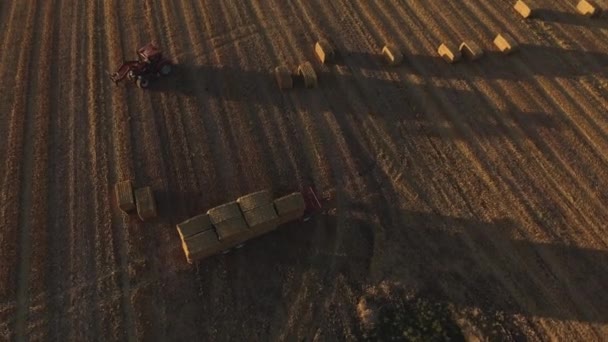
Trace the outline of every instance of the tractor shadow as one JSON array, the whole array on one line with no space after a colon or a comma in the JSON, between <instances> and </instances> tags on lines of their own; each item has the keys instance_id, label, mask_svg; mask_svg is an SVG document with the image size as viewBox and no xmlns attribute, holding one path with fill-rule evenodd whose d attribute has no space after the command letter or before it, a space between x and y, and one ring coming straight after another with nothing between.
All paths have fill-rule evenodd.
<instances>
[{"instance_id":1,"label":"tractor shadow","mask_svg":"<svg viewBox=\"0 0 608 342\"><path fill-rule=\"evenodd\" d=\"M580 26L590 28L595 28L604 29L608 28L608 19L605 13L600 14L598 17L592 18L586 17L575 12L576 11L573 7L572 12L566 12L549 9L540 9L536 10L535 18L542 21L551 22L562 24Z\"/></svg>"}]
</instances>

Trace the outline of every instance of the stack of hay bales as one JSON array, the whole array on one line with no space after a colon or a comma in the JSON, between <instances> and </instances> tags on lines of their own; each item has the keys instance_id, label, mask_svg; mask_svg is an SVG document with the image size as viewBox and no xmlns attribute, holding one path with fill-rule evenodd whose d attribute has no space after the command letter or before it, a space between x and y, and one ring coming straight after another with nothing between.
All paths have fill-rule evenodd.
<instances>
[{"instance_id":1,"label":"stack of hay bales","mask_svg":"<svg viewBox=\"0 0 608 342\"><path fill-rule=\"evenodd\" d=\"M274 206L272 195L269 190L262 190L241 197L237 199L237 202L248 226L255 236L261 235L271 231L277 228L279 221L279 217L276 212Z\"/></svg>"},{"instance_id":2,"label":"stack of hay bales","mask_svg":"<svg viewBox=\"0 0 608 342\"><path fill-rule=\"evenodd\" d=\"M295 192L288 195L275 199L274 202L275 209L279 217L279 225L286 223L293 220L296 220L303 216L306 206L302 193L298 192Z\"/></svg>"},{"instance_id":3,"label":"stack of hay bales","mask_svg":"<svg viewBox=\"0 0 608 342\"><path fill-rule=\"evenodd\" d=\"M280 225L301 218L305 212L306 206L302 193L296 192L273 200L270 190L266 189L243 196L234 201L209 209L206 214L202 214L191 218L177 225L177 230L181 240L184 252L189 263L199 260L230 249L245 242L253 237L265 234L275 229Z\"/></svg>"},{"instance_id":4,"label":"stack of hay bales","mask_svg":"<svg viewBox=\"0 0 608 342\"><path fill-rule=\"evenodd\" d=\"M208 257L221 251L223 247L219 240L216 232L212 224L208 214L202 214L187 220L177 225L177 229L182 243L182 247L186 256L188 263L192 263L196 260Z\"/></svg>"},{"instance_id":5,"label":"stack of hay bales","mask_svg":"<svg viewBox=\"0 0 608 342\"><path fill-rule=\"evenodd\" d=\"M215 228L221 244L229 248L234 244L240 243L250 237L252 232L248 227L237 202L233 201L208 210L207 213L209 216L211 222Z\"/></svg>"}]
</instances>

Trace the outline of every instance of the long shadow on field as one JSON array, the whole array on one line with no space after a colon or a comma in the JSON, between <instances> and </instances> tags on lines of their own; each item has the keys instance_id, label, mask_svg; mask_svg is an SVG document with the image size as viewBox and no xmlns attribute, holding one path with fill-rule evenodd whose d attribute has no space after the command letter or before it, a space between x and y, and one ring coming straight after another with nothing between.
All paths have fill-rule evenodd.
<instances>
[{"instance_id":1,"label":"long shadow on field","mask_svg":"<svg viewBox=\"0 0 608 342\"><path fill-rule=\"evenodd\" d=\"M381 63L375 55L357 55L355 61L356 68L338 65L339 69L316 66L319 83L317 89L306 89L299 78L294 79L295 88L282 91L278 89L272 70L263 71L245 70L229 66L201 66L179 65L171 77L157 81L151 85L151 91L174 93L194 97L199 101L210 98L271 107L283 108L295 105L299 111L313 112L313 116L324 112L332 112L338 121L352 115L362 118L370 116L386 118L388 124L392 126L398 123L403 123L420 128L410 130L409 134L415 134L435 136L447 135L453 138L464 139L470 138L454 128L459 124L468 120L476 135L490 137L499 134L502 123L495 121L498 115L505 121L532 129L541 127L554 129L559 127L554 117L547 113L539 112L523 112L493 108L483 101L483 95L464 90L421 84L412 84L388 78L385 74L377 73L367 67L367 62L371 66ZM450 122L451 119L431 120L425 113L430 103L437 104L439 99L444 99L447 106L464 114L457 119L460 123ZM427 69L443 77L456 77L449 72L454 66L447 65L443 60L433 57L425 57L425 63L429 63ZM497 75L502 71L492 71ZM436 59L437 65L432 65Z\"/></svg>"},{"instance_id":2,"label":"long shadow on field","mask_svg":"<svg viewBox=\"0 0 608 342\"><path fill-rule=\"evenodd\" d=\"M581 15L573 7L572 12L566 12L549 9L539 9L534 12L536 12L535 16L540 20L570 25L582 26L590 28L601 28L603 29L608 28L608 21L605 14L603 14L599 17L591 19Z\"/></svg>"},{"instance_id":3,"label":"long shadow on field","mask_svg":"<svg viewBox=\"0 0 608 342\"><path fill-rule=\"evenodd\" d=\"M443 299L460 307L478 308L485 312L520 314L530 317L537 316L563 320L576 320L588 322L608 322L608 297L599 295L608 282L605 270L608 260L608 251L546 243L538 243L510 238L508 232L515 228L515 223L509 220L485 222L420 212L404 212L407 224L401 227L394 227L387 233L386 260L382 262L390 274L388 278L396 281L409 282L413 279L437 290L444 295Z\"/></svg>"},{"instance_id":4,"label":"long shadow on field","mask_svg":"<svg viewBox=\"0 0 608 342\"><path fill-rule=\"evenodd\" d=\"M596 52L590 52L527 44L521 44L518 52L509 55L505 55L497 51L485 51L485 56L474 62L463 60L453 64L448 64L440 57L434 54L426 55L409 54L404 50L404 60L403 65L393 69L401 70L427 77L436 77L450 79L466 79L475 78L521 80L529 79L535 76L562 77L584 76L590 74L608 75L608 54ZM361 61L357 63L363 68L370 69L378 69L385 68L381 62L381 58L378 54L363 52L348 52L346 58Z\"/></svg>"}]
</instances>

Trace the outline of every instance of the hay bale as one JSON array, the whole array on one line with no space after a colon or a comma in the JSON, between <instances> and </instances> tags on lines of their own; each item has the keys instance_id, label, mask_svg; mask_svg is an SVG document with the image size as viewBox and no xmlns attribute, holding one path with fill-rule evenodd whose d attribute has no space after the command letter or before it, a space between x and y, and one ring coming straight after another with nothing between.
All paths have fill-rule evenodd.
<instances>
[{"instance_id":1,"label":"hay bale","mask_svg":"<svg viewBox=\"0 0 608 342\"><path fill-rule=\"evenodd\" d=\"M208 210L207 213L208 214L212 224L215 225L224 221L237 217L242 217L241 211L236 201L233 201L213 208Z\"/></svg>"},{"instance_id":2,"label":"hay bale","mask_svg":"<svg viewBox=\"0 0 608 342\"><path fill-rule=\"evenodd\" d=\"M147 186L147 187L140 188L135 190L135 198L137 210L138 215L142 221L144 221L155 218L157 215L157 211L156 204L151 187Z\"/></svg>"},{"instance_id":3,"label":"hay bale","mask_svg":"<svg viewBox=\"0 0 608 342\"><path fill-rule=\"evenodd\" d=\"M275 77L278 85L280 89L289 89L293 88L293 79L291 73L291 72L287 66L277 66L275 69Z\"/></svg>"},{"instance_id":4,"label":"hay bale","mask_svg":"<svg viewBox=\"0 0 608 342\"><path fill-rule=\"evenodd\" d=\"M223 248L214 229L211 228L182 240L182 247L186 256L188 263L207 257L220 252Z\"/></svg>"},{"instance_id":5,"label":"hay bale","mask_svg":"<svg viewBox=\"0 0 608 342\"><path fill-rule=\"evenodd\" d=\"M252 193L242 196L237 199L237 204L238 202L240 208L243 213L261 206L272 204L273 199L270 189L265 189L260 191Z\"/></svg>"},{"instance_id":6,"label":"hay bale","mask_svg":"<svg viewBox=\"0 0 608 342\"><path fill-rule=\"evenodd\" d=\"M306 204L302 193L298 192L294 192L294 193L275 199L274 202L275 209L279 217L279 225L293 220L296 220L303 216L304 212L306 208Z\"/></svg>"},{"instance_id":7,"label":"hay bale","mask_svg":"<svg viewBox=\"0 0 608 342\"><path fill-rule=\"evenodd\" d=\"M480 58L484 55L483 49L477 44L475 42L469 41L465 41L460 45L459 50L462 56L472 61L476 60Z\"/></svg>"},{"instance_id":8,"label":"hay bale","mask_svg":"<svg viewBox=\"0 0 608 342\"><path fill-rule=\"evenodd\" d=\"M298 68L298 74L303 77L304 81L305 87L309 88L313 88L317 86L318 82L316 73L311 63L307 61L307 62L302 63Z\"/></svg>"},{"instance_id":9,"label":"hay bale","mask_svg":"<svg viewBox=\"0 0 608 342\"><path fill-rule=\"evenodd\" d=\"M136 206L134 196L132 184L131 180L127 180L116 183L115 188L115 192L117 200L118 206L124 212L128 213L134 210Z\"/></svg>"},{"instance_id":10,"label":"hay bale","mask_svg":"<svg viewBox=\"0 0 608 342\"><path fill-rule=\"evenodd\" d=\"M177 224L177 230L179 235L182 240L189 237L209 229L212 229L213 227L208 214L202 214L191 218L181 223Z\"/></svg>"},{"instance_id":11,"label":"hay bale","mask_svg":"<svg viewBox=\"0 0 608 342\"><path fill-rule=\"evenodd\" d=\"M324 40L320 40L316 42L315 47L315 52L321 63L325 64L326 63L332 63L335 59L335 50L331 44L328 41Z\"/></svg>"},{"instance_id":12,"label":"hay bale","mask_svg":"<svg viewBox=\"0 0 608 342\"><path fill-rule=\"evenodd\" d=\"M594 1L588 0L581 0L577 5L576 10L581 14L588 17L592 17L597 16L601 13L601 9Z\"/></svg>"},{"instance_id":13,"label":"hay bale","mask_svg":"<svg viewBox=\"0 0 608 342\"><path fill-rule=\"evenodd\" d=\"M535 13L535 9L534 6L528 3L521 0L518 0L514 6L514 9L524 18L529 18L533 17Z\"/></svg>"},{"instance_id":14,"label":"hay bale","mask_svg":"<svg viewBox=\"0 0 608 342\"><path fill-rule=\"evenodd\" d=\"M517 50L519 46L517 42L508 34L504 33L500 34L499 33L495 39L494 38L494 43L502 53L508 54L512 52Z\"/></svg>"},{"instance_id":15,"label":"hay bale","mask_svg":"<svg viewBox=\"0 0 608 342\"><path fill-rule=\"evenodd\" d=\"M223 246L223 248L229 248L234 245L249 239L252 234L252 232L247 225L246 221L242 216L238 216L221 222L214 225L216 231L219 239Z\"/></svg>"},{"instance_id":16,"label":"hay bale","mask_svg":"<svg viewBox=\"0 0 608 342\"><path fill-rule=\"evenodd\" d=\"M394 66L400 65L403 59L403 55L401 52L395 45L391 44L388 44L383 47L382 52L382 53L385 57L389 65Z\"/></svg>"},{"instance_id":17,"label":"hay bale","mask_svg":"<svg viewBox=\"0 0 608 342\"><path fill-rule=\"evenodd\" d=\"M438 49L438 53L446 62L450 63L454 63L460 60L461 59L461 55L460 50L456 49L456 47L450 44L448 44L444 43L440 45Z\"/></svg>"},{"instance_id":18,"label":"hay bale","mask_svg":"<svg viewBox=\"0 0 608 342\"><path fill-rule=\"evenodd\" d=\"M244 217L249 227L255 235L259 235L264 234L268 232L277 228L279 221L279 217L272 202L268 204L248 211L244 213Z\"/></svg>"}]
</instances>

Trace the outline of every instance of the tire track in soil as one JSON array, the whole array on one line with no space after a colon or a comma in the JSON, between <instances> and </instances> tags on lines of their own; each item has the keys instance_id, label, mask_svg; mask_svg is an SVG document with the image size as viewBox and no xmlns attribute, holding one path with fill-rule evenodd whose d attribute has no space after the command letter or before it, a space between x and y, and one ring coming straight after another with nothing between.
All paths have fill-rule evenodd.
<instances>
[{"instance_id":1,"label":"tire track in soil","mask_svg":"<svg viewBox=\"0 0 608 342\"><path fill-rule=\"evenodd\" d=\"M578 120L570 120L571 124L575 124L579 127L581 119L591 124L595 129L595 134L599 134L603 138L599 141L604 141L608 140L608 136L606 134L608 121L600 113L596 111L594 106L590 106L587 102L590 100L589 95L593 96L599 106L608 109L608 100L604 93L597 93L595 90L601 82L596 76L590 76L568 77L561 77L554 80L562 90L561 92L551 91L547 92L548 94L559 93L566 94L577 97L577 101L568 103L578 107L587 107L584 111L585 115L581 116L577 116ZM484 6L486 13L490 13L497 22L501 22L503 26L510 26L518 33L514 36L524 37L529 36L529 32L540 41L546 41L566 50L577 51L586 51L584 44L577 44L577 49L570 47L564 47L564 41L555 35L552 31L552 25L542 21L530 21L524 20L523 25L511 25L493 8ZM583 64L579 59L575 60L571 57L567 56L563 58L551 55L551 57L562 61L566 60L569 67L579 69ZM579 37L574 37L560 29L572 42L577 41ZM579 90L581 83L588 92L583 95ZM565 82L577 82L566 89ZM580 134L584 134L588 140L588 130L581 130ZM579 111L572 111L567 113L567 117L574 115ZM602 68L593 62L594 70L598 70ZM602 150L606 150L604 143ZM606 161L605 155L601 157ZM588 77L592 81L586 81ZM592 115L595 113L599 115Z\"/></svg>"},{"instance_id":2,"label":"tire track in soil","mask_svg":"<svg viewBox=\"0 0 608 342\"><path fill-rule=\"evenodd\" d=\"M589 91L585 94L577 90L580 88L581 81L577 80L578 82L567 87L564 83L570 80L566 78L556 78L555 82L560 84L563 91L559 93L570 98L570 101L560 101L559 98L553 98L553 101L563 114L565 120L568 120L568 124L577 128L579 134L588 140L589 145L593 146L601 144L601 147L596 147L596 153L606 164L606 157L600 152L607 150L606 144L608 138L605 122L600 114L599 120L594 113L601 114L596 109L599 105L606 106L606 101L602 99L595 101L595 105L588 103L590 94L594 93ZM544 33L534 29L531 29L534 35L539 39L544 38ZM497 21L503 19L496 12L486 8L486 12L492 12L492 14ZM581 128L580 121L590 122L592 128L588 126ZM590 130L595 131L595 135L600 135L594 139L589 136ZM519 29L517 35L523 35L526 33ZM573 109L567 110L560 108L564 105ZM558 93L557 91L549 90L547 94ZM603 129L597 121L604 121ZM577 115L578 112L585 113L585 115ZM553 40L558 40L558 38L553 38ZM580 49L584 49L580 45ZM572 65L576 63L569 63Z\"/></svg>"},{"instance_id":3,"label":"tire track in soil","mask_svg":"<svg viewBox=\"0 0 608 342\"><path fill-rule=\"evenodd\" d=\"M220 111L216 102L206 96L206 90L201 83L202 82L194 77L201 74L190 75L185 75L188 85L194 88L195 97L186 97L186 107L192 115L192 120L196 125L199 137L204 139L202 143L207 147L201 159L204 176L211 178L207 181L206 195L201 204L207 207L224 202L226 190L224 185L231 179L222 171L227 170L233 174L231 163L222 159L222 155L231 156L225 148L224 139L207 119L208 113L212 111L216 112ZM206 50L210 48L206 39L203 47L195 37L204 32L213 35L213 19L201 16L201 12L207 16L207 11L197 6L203 6L203 3L193 3L185 1L172 10L176 21L184 24L179 31L188 33L189 40L180 42L184 45L183 50L193 52L196 57L184 59L183 63L208 65L208 61L200 59L207 56ZM190 323L181 330L187 329L196 331L196 336L200 338L202 331L196 328L188 328L193 325L199 327L207 326L212 331L216 328L214 318L201 313L210 312L210 307L217 308L217 304L207 304L212 301L219 303L218 293L212 291L211 289L205 291L205 282L198 271L200 265L196 264L196 271L191 273L187 283L190 287L188 293L198 293L197 302L197 308L191 308L200 318L194 322L190 316L179 319L181 324ZM218 281L217 271L220 267L213 267L207 278L209 283ZM190 300L180 297L174 300L175 304L185 301L181 307L189 306ZM218 83L217 79L205 76L205 82L214 85ZM217 288L225 287L227 283L223 282ZM212 13L221 13L221 11L213 9ZM219 19L224 17L218 14L214 18ZM204 24L207 29L204 30L200 27ZM220 115L226 115L223 111ZM213 332L209 332L213 337Z\"/></svg>"},{"instance_id":4,"label":"tire track in soil","mask_svg":"<svg viewBox=\"0 0 608 342\"><path fill-rule=\"evenodd\" d=\"M111 184L123 179L133 179L133 161L129 159L131 148L130 125L131 117L128 110L127 97L122 88L110 84L111 98L110 103L106 102L106 108L111 108L114 113L113 117L112 138L109 147L110 159L115 166L110 171ZM125 242L129 235L127 228L130 218L114 209L112 219L112 242L114 253L117 259L120 270L119 277L119 284L121 291L121 311L125 337L129 341L136 341L135 313L131 301L130 266L128 247ZM104 6L104 13L106 18L111 18L107 26L106 36L107 48L109 52L107 63L116 67L123 59L125 50L120 32L120 22L117 15L117 4L113 1L105 1Z\"/></svg>"},{"instance_id":5,"label":"tire track in soil","mask_svg":"<svg viewBox=\"0 0 608 342\"><path fill-rule=\"evenodd\" d=\"M129 268L131 288L132 292L130 297L131 303L137 313L134 321L137 339L148 340L152 338L160 338L163 321L157 309L157 304L163 300L153 300L155 289L154 283L140 283L140 278L158 280L156 258L152 255L156 248L147 249L146 245L157 246L157 241L153 222L142 222L134 215L127 228L129 233L127 243L129 255L134 262ZM150 94L125 81L128 108L137 108L137 112L133 114L130 127L131 145L130 156L134 163L133 173L136 187L149 186L156 192L162 187L161 183L162 157L154 143L159 141L154 125L149 118L154 118L159 112L151 102ZM132 48L125 49L128 55L136 53L128 50L134 51L144 44L140 30L133 28L143 28L147 26L140 7L134 3L122 4L118 6L125 25L121 25L120 30L124 45ZM128 60L133 57L125 56ZM148 34L153 34L149 29Z\"/></svg>"},{"instance_id":6,"label":"tire track in soil","mask_svg":"<svg viewBox=\"0 0 608 342\"><path fill-rule=\"evenodd\" d=\"M576 193L579 198L583 196L593 194L590 185L585 182L578 180L577 174L586 174L590 178L596 180L606 178L599 176L603 173L592 166L599 164L598 161L592 161L593 157L587 157L586 160L578 160L568 161L583 155L585 150L590 150L590 154L603 159L592 146L579 146L576 141L581 140L585 141L586 135L580 128L573 119L569 118L570 114L584 110L579 107L566 112L563 108L568 108L573 103L577 101L562 101L556 102L551 94L560 92L558 90L554 90L545 82L537 82L538 86L544 89L550 89L546 93L546 97L542 94L538 94L538 87L526 87L527 91L523 95L530 94L529 101L538 103L539 108L553 107L552 112L563 112L567 121L562 124L563 127L577 127L578 139L567 143L563 143L565 137L563 133L558 141L552 134L542 134L542 139L534 142L539 148L544 147L543 155L549 154L554 156L558 162L565 166L559 168L569 170L572 178L578 183L580 188L585 189L584 193L576 192L573 188L562 190L562 198L555 201L569 203L573 206L571 194ZM595 198L591 197L580 204L585 205L589 202L595 202L597 206L596 210L590 210L587 212L601 212L600 208L604 206L600 198ZM557 152L569 149L571 152L567 153L567 159ZM543 97L548 101L553 103L545 104L541 103L538 99ZM563 185L555 187L558 189L565 187L569 182L556 182ZM518 63L520 67L528 72L532 72L522 63ZM557 145L557 148L553 148L553 152L548 153L547 150L552 145ZM581 219L588 220L587 215L581 212L580 215ZM596 236L602 241L601 234L599 231ZM566 96L570 93L564 88L563 92ZM576 150L569 146L577 146ZM598 226L597 222L591 226ZM530 138L535 136L529 133ZM589 172L595 172L591 176ZM519 97L514 98L516 101ZM581 226L580 222L577 226Z\"/></svg>"},{"instance_id":7,"label":"tire track in soil","mask_svg":"<svg viewBox=\"0 0 608 342\"><path fill-rule=\"evenodd\" d=\"M33 130L25 133L32 141L31 145L26 144L25 148L31 148L32 156L25 156L24 162L30 162L31 171L31 206L21 207L23 217L30 215L29 223L24 222L31 227L31 236L25 237L30 239L28 248L28 241L23 246L23 252L29 252L29 257L22 256L24 271L29 273L24 282L18 286L24 286L24 306L27 311L27 321L23 323L24 327L23 336L16 335L17 339L27 337L33 339L42 339L48 329L49 321L48 313L49 297L44 295L47 289L44 281L48 276L48 269L44 266L47 260L48 251L48 195L48 159L49 155L48 146L51 109L56 107L56 98L51 97L52 82L56 79L56 69L51 67L55 58L53 46L57 43L54 21L58 12L57 4L53 1L47 1L41 9L41 24L34 36L34 41L40 42L39 56L32 61L39 71L36 75L36 80L28 92L38 94L38 101L28 104L27 129ZM30 175L23 175L26 180Z\"/></svg>"},{"instance_id":8,"label":"tire track in soil","mask_svg":"<svg viewBox=\"0 0 608 342\"><path fill-rule=\"evenodd\" d=\"M9 115L13 98L16 95L13 93L15 76L17 68L18 58L14 58L16 51L13 49L3 49L0 55L0 79L3 80L0 86L0 137L2 137L0 141L0 156L6 156L7 149L10 144L9 136ZM8 15L0 17L0 23L6 23L6 29L1 30L0 39L3 47L15 47L19 45L20 39L20 34L26 31L21 30L15 30L15 22L26 15L25 6L17 6L18 1L11 1L10 12L5 8L2 13ZM4 179L5 175L5 167L0 167L0 180ZM1 289L5 286L0 283L0 302L3 302L3 292ZM9 2L4 2L4 6L8 6Z\"/></svg>"},{"instance_id":9,"label":"tire track in soil","mask_svg":"<svg viewBox=\"0 0 608 342\"><path fill-rule=\"evenodd\" d=\"M568 292L569 298L572 298L570 305L579 308L579 312L583 313L584 312L588 313L589 308L594 307L585 298L581 297L579 293L575 290L567 287L564 289ZM558 273L563 273L558 265L551 262L553 256L549 255L543 255L543 258L547 264L547 267L550 267L552 273L555 273L555 277L562 279L566 275ZM588 221L586 213L579 212L581 219L588 222L576 222L575 226L599 226ZM593 240L602 240L601 234L597 233L593 235ZM514 97L515 99L524 98L526 97L525 92L524 93ZM575 235L584 234L587 232L578 230ZM544 140L551 141L550 137L544 137ZM527 99L532 102L532 99L538 97L531 97ZM558 151L563 150L559 147L554 150ZM596 312L595 316L600 317L601 315ZM583 149L579 147L578 151L582 151ZM575 216L573 220L578 221ZM564 298L560 296L560 301ZM582 306L577 303L583 303ZM533 93L529 90L529 94ZM593 212L592 210L587 212Z\"/></svg>"},{"instance_id":10,"label":"tire track in soil","mask_svg":"<svg viewBox=\"0 0 608 342\"><path fill-rule=\"evenodd\" d=\"M438 99L442 106L442 108L446 109L450 115L454 115L454 113L449 113L449 106L446 106L445 101L443 98L439 97ZM378 12L370 9L365 10L367 11L360 12L362 13L366 13L371 16L371 13L376 13L376 16ZM370 18L368 18L368 22L372 23L376 22ZM462 186L457 185L460 190L461 192L462 190ZM466 198L466 194L461 195L465 198ZM419 241L424 241L424 239L420 239ZM388 20L384 20L385 23ZM408 37L409 40L412 37ZM434 94L432 95L436 95L438 94ZM471 213L474 214L474 213L475 212ZM476 147L479 148L481 147Z\"/></svg>"},{"instance_id":11,"label":"tire track in soil","mask_svg":"<svg viewBox=\"0 0 608 342\"><path fill-rule=\"evenodd\" d=\"M19 190L22 186L20 177L22 165L20 161L23 155L23 143L25 138L24 123L26 100L24 96L27 88L27 81L29 77L29 45L32 39L34 25L32 22L36 9L32 2L28 8L26 24L22 29L23 35L20 39L21 42L14 65L8 63L1 65L15 69L15 84L9 94L14 94L7 119L8 125L7 141L5 151L6 155L4 163L2 177L2 191L0 195L0 220L2 228L0 240L4 246L0 250L0 257L4 260L18 260L18 251L17 247L20 240L18 228L19 220ZM0 268L0 298L2 303L14 301L16 306L18 270L15 262Z\"/></svg>"},{"instance_id":12,"label":"tire track in soil","mask_svg":"<svg viewBox=\"0 0 608 342\"><path fill-rule=\"evenodd\" d=\"M572 293L570 293L570 298L575 298L577 299L572 302L575 306L577 305L573 303L581 302L585 302L583 298ZM443 19L445 20L444 22L448 23L448 26L452 26L451 25L453 19L442 15ZM542 281L538 281L537 286L543 283L542 282ZM545 256L545 260L550 261L550 258L549 258ZM493 99L495 103L499 103L497 99ZM477 83L482 85L486 82L479 82ZM458 18L458 21L462 20L462 16ZM523 260L520 260L519 263L523 263ZM521 98L520 96L516 96L515 98ZM529 98L528 98L529 101L533 99ZM439 10L436 7L435 10ZM456 8L452 10L456 11ZM580 225L582 223L576 223ZM555 271L555 267L553 271L554 273ZM458 13L456 12L451 12L454 13ZM467 22L465 19L465 23ZM480 27L483 27L483 23L482 26ZM549 266L551 265L546 265Z\"/></svg>"},{"instance_id":13,"label":"tire track in soil","mask_svg":"<svg viewBox=\"0 0 608 342\"><path fill-rule=\"evenodd\" d=\"M64 318L68 316L68 308L67 295L65 289L69 287L70 274L68 270L70 245L65 243L70 237L71 219L68 215L73 202L69 201L69 193L67 193L69 177L68 132L72 131L68 128L67 115L70 110L74 110L67 102L73 87L71 82L61 82L52 88L52 98L57 100L51 110L51 114L49 150L50 157L48 186L49 192L49 204L48 219L50 223L49 230L49 269L47 281L47 288L49 292L49 311L54 313L50 318L48 336L55 339L61 339L62 333L65 340L69 329ZM63 21L56 19L55 48L57 57L55 70L67 70L67 66L73 66L71 38L73 21ZM65 13L73 17L74 6L68 6L67 1L61 0L55 5L61 13ZM61 196L68 196L67 199Z\"/></svg>"},{"instance_id":14,"label":"tire track in soil","mask_svg":"<svg viewBox=\"0 0 608 342\"><path fill-rule=\"evenodd\" d=\"M87 28L89 40L89 56L96 56L101 63L96 64L90 63L88 73L89 85L88 92L88 107L93 116L89 118L92 129L93 139L92 149L88 152L94 157L92 168L96 170L95 185L95 210L97 214L95 236L95 264L98 268L93 291L96 291L95 303L98 308L98 320L95 324L96 336L105 336L102 338L114 340L120 339L121 324L120 319L120 292L118 263L115 257L112 236L112 206L115 202L112 199L114 195L110 173L110 157L111 153L110 142L112 129L108 123L108 115L109 111L104 100L108 98L107 89L110 83L105 73L109 62L108 52L105 44L106 30L103 2L99 1L95 3L94 13L90 15Z\"/></svg>"},{"instance_id":15,"label":"tire track in soil","mask_svg":"<svg viewBox=\"0 0 608 342\"><path fill-rule=\"evenodd\" d=\"M26 329L29 301L28 295L29 283L30 249L31 245L30 234L32 221L28 214L32 214L32 185L30 181L33 176L33 159L34 155L32 138L34 128L33 115L33 103L27 100L28 91L38 91L38 79L30 83L30 71L39 58L39 50L32 49L33 40L37 37L38 25L33 23L40 15L40 8L34 3L29 3L30 10L24 36L19 54L19 62L17 66L17 83L15 87L15 95L11 115L11 128L9 141L15 141L18 147L9 147L6 178L2 188L10 194L16 197L13 201L5 202L5 193L2 197L2 207L9 207L11 202L18 207L12 209L13 220L4 220L3 227L16 226L15 239L11 242L19 246L15 252L16 257L4 260L13 260L18 266L16 277L8 275L8 279L15 277L16 295L16 310L13 331L15 340L23 340L27 333ZM13 170L12 183L8 180Z\"/></svg>"}]
</instances>

